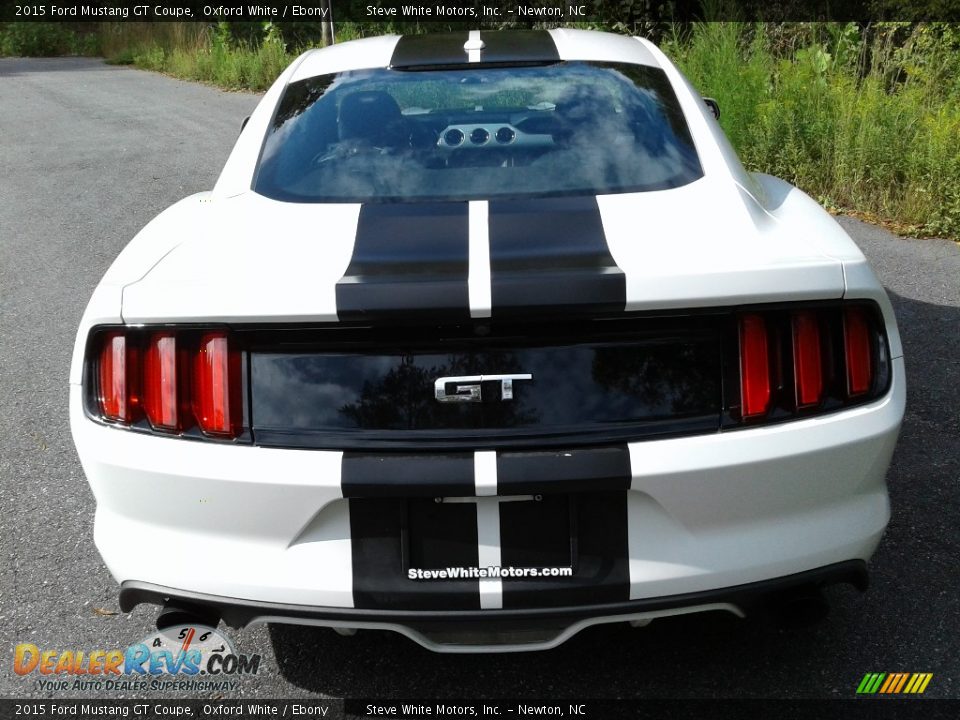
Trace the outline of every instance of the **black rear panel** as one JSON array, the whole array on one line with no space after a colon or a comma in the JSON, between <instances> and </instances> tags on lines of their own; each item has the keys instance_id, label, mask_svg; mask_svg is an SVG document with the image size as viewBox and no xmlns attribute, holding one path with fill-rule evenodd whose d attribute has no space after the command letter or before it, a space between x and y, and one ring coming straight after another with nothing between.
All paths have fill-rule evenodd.
<instances>
[{"instance_id":1,"label":"black rear panel","mask_svg":"<svg viewBox=\"0 0 960 720\"><path fill-rule=\"evenodd\" d=\"M470 323L448 328L321 330L299 329L260 331L249 333L252 430L258 445L371 450L529 446L536 447L605 442L665 434L708 432L719 429L721 410L721 332L715 316L516 326ZM442 378L476 378L444 383L448 395L478 384L480 399L469 402L438 402L435 382ZM505 374L532 375L530 379L514 380L511 399L499 380L480 380L476 377Z\"/></svg>"}]
</instances>

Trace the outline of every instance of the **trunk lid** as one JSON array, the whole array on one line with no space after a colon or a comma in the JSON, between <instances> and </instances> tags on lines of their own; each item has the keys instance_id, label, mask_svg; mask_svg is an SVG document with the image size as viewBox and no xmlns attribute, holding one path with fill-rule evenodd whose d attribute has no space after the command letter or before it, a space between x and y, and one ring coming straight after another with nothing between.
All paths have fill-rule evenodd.
<instances>
[{"instance_id":1,"label":"trunk lid","mask_svg":"<svg viewBox=\"0 0 960 720\"><path fill-rule=\"evenodd\" d=\"M280 203L249 193L192 207L178 222L184 239L138 281L124 287L123 316L126 322L220 321L225 322L336 322L345 318L338 315L338 284L359 282L348 275L357 242L361 205ZM611 256L624 280L624 311L725 306L766 301L840 298L844 288L841 262L821 254L764 211L749 195L730 183L704 180L667 191L601 196L596 199L607 257ZM532 289L556 286L584 287L587 294L562 302L562 313L597 311L582 273L570 273L567 237L553 240L561 223L545 222L551 237L531 237L529 248L523 252L522 273L513 272L503 281L522 294L527 277ZM416 313L417 286L431 291L451 279L434 271L464 274L461 280L466 288L466 259L459 265L438 257L403 265L403 245L391 246L384 266L398 267L386 288L398 288L394 317L404 318L404 302ZM544 305L526 309L547 316L562 292L546 293ZM418 224L416 209L403 210L411 233ZM599 278L611 268L590 269ZM496 262L494 257L494 296L497 291Z\"/></svg>"}]
</instances>

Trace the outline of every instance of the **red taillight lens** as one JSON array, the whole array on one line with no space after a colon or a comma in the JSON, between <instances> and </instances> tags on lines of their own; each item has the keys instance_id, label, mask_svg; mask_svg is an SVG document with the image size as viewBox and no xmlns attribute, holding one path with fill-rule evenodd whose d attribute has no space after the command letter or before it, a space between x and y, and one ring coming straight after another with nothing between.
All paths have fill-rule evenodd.
<instances>
[{"instance_id":1,"label":"red taillight lens","mask_svg":"<svg viewBox=\"0 0 960 720\"><path fill-rule=\"evenodd\" d=\"M764 415L769 408L771 393L770 368L768 350L768 340L766 324L762 316L755 314L741 315L740 322L741 409L742 418L749 418Z\"/></svg>"},{"instance_id":2,"label":"red taillight lens","mask_svg":"<svg viewBox=\"0 0 960 720\"><path fill-rule=\"evenodd\" d=\"M98 372L100 409L104 418L112 421L128 423L133 422L139 404L138 381L138 349L123 333L114 332L104 336L100 352Z\"/></svg>"},{"instance_id":3,"label":"red taillight lens","mask_svg":"<svg viewBox=\"0 0 960 720\"><path fill-rule=\"evenodd\" d=\"M861 307L848 307L844 312L843 326L846 367L847 389L849 397L860 395L869 391L872 383L873 374L870 329L865 310Z\"/></svg>"},{"instance_id":4,"label":"red taillight lens","mask_svg":"<svg viewBox=\"0 0 960 720\"><path fill-rule=\"evenodd\" d=\"M96 355L91 371L95 393L90 399L96 406L95 414L106 420L132 425L146 417L152 430L173 433L195 434L197 429L210 436L227 439L238 438L243 432L243 379L241 354L225 330L200 332L189 329L126 329L106 331L96 337L94 344Z\"/></svg>"},{"instance_id":5,"label":"red taillight lens","mask_svg":"<svg viewBox=\"0 0 960 720\"><path fill-rule=\"evenodd\" d=\"M193 393L192 400L194 416L202 431L208 434L233 437L239 434L242 424L242 407L241 366L239 353L230 349L227 334L222 332L213 332L202 335L193 363Z\"/></svg>"},{"instance_id":6,"label":"red taillight lens","mask_svg":"<svg viewBox=\"0 0 960 720\"><path fill-rule=\"evenodd\" d=\"M153 428L171 431L180 431L183 425L178 398L178 379L177 341L173 332L157 332L149 337L144 358L144 380L143 403L145 413Z\"/></svg>"},{"instance_id":7,"label":"red taillight lens","mask_svg":"<svg viewBox=\"0 0 960 720\"><path fill-rule=\"evenodd\" d=\"M815 313L808 311L799 311L792 314L793 359L797 408L810 407L820 403L823 391L823 380L819 322Z\"/></svg>"}]
</instances>

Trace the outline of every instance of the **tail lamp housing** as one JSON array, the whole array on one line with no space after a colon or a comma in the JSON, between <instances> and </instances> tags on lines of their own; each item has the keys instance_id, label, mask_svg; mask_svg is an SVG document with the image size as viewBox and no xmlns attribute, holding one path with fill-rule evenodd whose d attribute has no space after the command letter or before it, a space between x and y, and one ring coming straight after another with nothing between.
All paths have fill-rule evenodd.
<instances>
[{"instance_id":1,"label":"tail lamp housing","mask_svg":"<svg viewBox=\"0 0 960 720\"><path fill-rule=\"evenodd\" d=\"M224 440L244 440L250 435L246 429L243 354L235 337L228 330L216 328L109 328L94 332L91 336L87 377L87 409L89 414L106 422L148 432Z\"/></svg>"},{"instance_id":2,"label":"tail lamp housing","mask_svg":"<svg viewBox=\"0 0 960 720\"><path fill-rule=\"evenodd\" d=\"M721 347L722 403L719 429L728 430L787 421L840 410L877 399L888 391L892 373L883 317L878 306L870 301L828 301L756 306L704 312L718 320L717 335ZM214 327L100 327L91 332L86 353L85 402L88 416L105 423L138 431L207 440L252 443L247 382L247 354L237 336L250 340L247 333Z\"/></svg>"},{"instance_id":3,"label":"tail lamp housing","mask_svg":"<svg viewBox=\"0 0 960 720\"><path fill-rule=\"evenodd\" d=\"M890 381L890 367L882 316L875 304L867 302L798 304L755 308L734 313L732 320L735 330L727 335L736 337L727 356L724 427L774 422L840 409L872 400L886 392Z\"/></svg>"}]
</instances>

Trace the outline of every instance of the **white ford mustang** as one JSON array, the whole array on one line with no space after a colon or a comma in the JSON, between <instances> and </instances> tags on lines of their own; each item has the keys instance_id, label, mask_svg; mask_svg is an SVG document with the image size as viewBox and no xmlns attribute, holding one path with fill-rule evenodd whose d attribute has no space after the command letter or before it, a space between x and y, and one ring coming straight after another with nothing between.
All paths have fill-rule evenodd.
<instances>
[{"instance_id":1,"label":"white ford mustang","mask_svg":"<svg viewBox=\"0 0 960 720\"><path fill-rule=\"evenodd\" d=\"M124 611L144 602L165 605L160 624L189 619L240 626L263 621L396 630L431 649L456 652L547 649L589 625L712 610L741 614L816 594L827 583L867 584L866 565L889 519L885 476L904 411L905 389L901 342L887 296L856 245L813 200L780 179L744 171L706 103L660 51L644 39L573 30L379 37L304 53L279 77L247 122L214 189L182 200L150 222L121 253L96 289L79 328L70 379L72 436L97 501L95 543L118 583Z\"/></svg>"}]
</instances>

